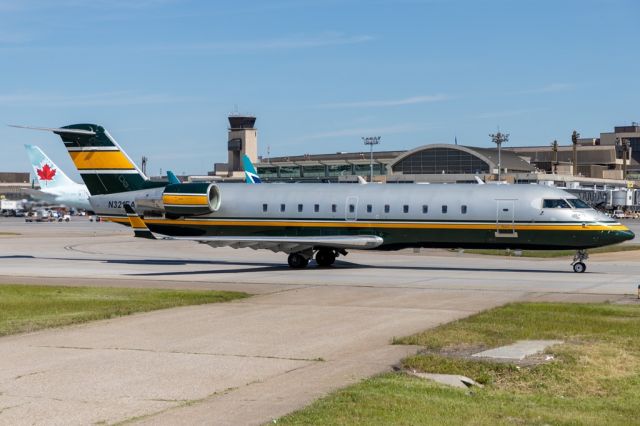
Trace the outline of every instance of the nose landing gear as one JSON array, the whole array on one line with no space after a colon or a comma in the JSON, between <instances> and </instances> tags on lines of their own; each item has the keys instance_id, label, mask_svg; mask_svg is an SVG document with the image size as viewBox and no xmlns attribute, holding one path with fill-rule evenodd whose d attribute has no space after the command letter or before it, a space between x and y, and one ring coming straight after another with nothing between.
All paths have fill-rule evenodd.
<instances>
[{"instance_id":1,"label":"nose landing gear","mask_svg":"<svg viewBox=\"0 0 640 426\"><path fill-rule=\"evenodd\" d=\"M583 261L587 259L588 259L588 253L584 250L578 250L574 256L572 264L574 272L578 273L582 273L586 271L586 265Z\"/></svg>"}]
</instances>

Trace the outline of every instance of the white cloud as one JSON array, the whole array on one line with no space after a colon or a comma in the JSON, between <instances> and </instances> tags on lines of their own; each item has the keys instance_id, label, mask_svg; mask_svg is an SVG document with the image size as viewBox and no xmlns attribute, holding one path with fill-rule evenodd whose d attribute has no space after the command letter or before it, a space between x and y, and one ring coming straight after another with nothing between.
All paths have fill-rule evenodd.
<instances>
[{"instance_id":1,"label":"white cloud","mask_svg":"<svg viewBox=\"0 0 640 426\"><path fill-rule=\"evenodd\" d=\"M486 112L471 116L473 118L484 119L499 118L519 116L546 110L548 108L533 108L529 109L509 110L502 111Z\"/></svg>"},{"instance_id":2,"label":"white cloud","mask_svg":"<svg viewBox=\"0 0 640 426\"><path fill-rule=\"evenodd\" d=\"M105 106L136 105L179 102L194 100L186 97L176 97L164 94L142 94L124 91L73 95L69 95L45 93L28 93L0 94L0 106L5 106L18 107L22 106L41 107L72 107Z\"/></svg>"},{"instance_id":3,"label":"white cloud","mask_svg":"<svg viewBox=\"0 0 640 426\"><path fill-rule=\"evenodd\" d=\"M421 129L421 126L418 126L412 123L406 123L404 124L400 124L381 127L371 127L351 128L328 131L311 134L304 136L301 140L307 140L324 139L349 136L356 136L361 137L375 135L395 134L402 133L408 133L417 131Z\"/></svg>"},{"instance_id":4,"label":"white cloud","mask_svg":"<svg viewBox=\"0 0 640 426\"><path fill-rule=\"evenodd\" d=\"M168 44L160 46L151 47L150 49L174 51L178 52L201 51L224 52L230 53L242 51L279 50L309 48L365 43L375 39L367 35L346 35L339 33L325 33L317 36L292 36L280 38L252 40L241 40L219 41L196 43L188 43Z\"/></svg>"},{"instance_id":5,"label":"white cloud","mask_svg":"<svg viewBox=\"0 0 640 426\"><path fill-rule=\"evenodd\" d=\"M515 92L512 94L530 94L553 93L567 91L572 90L576 87L574 85L566 83L552 83L545 86Z\"/></svg>"},{"instance_id":6,"label":"white cloud","mask_svg":"<svg viewBox=\"0 0 640 426\"><path fill-rule=\"evenodd\" d=\"M433 95L415 96L401 99L383 100L373 100L363 101L345 102L322 104L317 107L321 108L356 108L379 107L385 107L406 105L426 103L445 101L451 99L449 96L442 94Z\"/></svg>"}]
</instances>

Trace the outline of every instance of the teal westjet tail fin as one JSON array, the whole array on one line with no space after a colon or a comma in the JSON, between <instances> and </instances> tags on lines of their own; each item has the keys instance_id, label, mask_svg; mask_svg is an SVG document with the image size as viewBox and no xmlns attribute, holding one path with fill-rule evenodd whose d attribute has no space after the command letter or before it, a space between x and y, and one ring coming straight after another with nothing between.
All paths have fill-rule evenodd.
<instances>
[{"instance_id":1,"label":"teal westjet tail fin","mask_svg":"<svg viewBox=\"0 0 640 426\"><path fill-rule=\"evenodd\" d=\"M262 182L254 166L248 156L243 155L242 160L245 173L245 177L246 183L251 184L257 184Z\"/></svg>"},{"instance_id":2,"label":"teal westjet tail fin","mask_svg":"<svg viewBox=\"0 0 640 426\"><path fill-rule=\"evenodd\" d=\"M169 184L180 184L181 182L175 175L172 171L168 170L167 172L167 176Z\"/></svg>"}]
</instances>

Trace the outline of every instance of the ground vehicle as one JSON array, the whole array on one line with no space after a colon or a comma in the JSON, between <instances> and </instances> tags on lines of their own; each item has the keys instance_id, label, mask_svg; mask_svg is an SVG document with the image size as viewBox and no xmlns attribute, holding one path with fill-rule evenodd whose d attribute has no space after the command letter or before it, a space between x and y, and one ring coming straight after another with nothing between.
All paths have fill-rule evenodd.
<instances>
[{"instance_id":1,"label":"ground vehicle","mask_svg":"<svg viewBox=\"0 0 640 426\"><path fill-rule=\"evenodd\" d=\"M620 210L614 210L612 216L612 217L618 219L626 217L624 211Z\"/></svg>"},{"instance_id":2,"label":"ground vehicle","mask_svg":"<svg viewBox=\"0 0 640 426\"><path fill-rule=\"evenodd\" d=\"M69 222L70 220L70 214L59 214L58 218L58 222L64 222L62 221Z\"/></svg>"}]
</instances>

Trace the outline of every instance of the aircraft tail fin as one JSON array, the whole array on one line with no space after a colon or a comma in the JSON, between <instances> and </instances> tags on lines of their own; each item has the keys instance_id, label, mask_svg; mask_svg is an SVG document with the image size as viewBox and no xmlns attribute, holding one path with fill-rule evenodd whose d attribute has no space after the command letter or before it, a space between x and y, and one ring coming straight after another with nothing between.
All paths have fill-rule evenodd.
<instances>
[{"instance_id":1,"label":"aircraft tail fin","mask_svg":"<svg viewBox=\"0 0 640 426\"><path fill-rule=\"evenodd\" d=\"M134 236L140 238L153 239L157 239L153 234L148 228L144 222L140 217L129 204L125 204L124 208L126 212L132 228L134 232Z\"/></svg>"},{"instance_id":2,"label":"aircraft tail fin","mask_svg":"<svg viewBox=\"0 0 640 426\"><path fill-rule=\"evenodd\" d=\"M98 195L132 191L156 187L165 186L167 182L151 182L103 127L95 124L75 124L58 128L43 128L19 126L11 126L39 130L50 131L60 136L91 195Z\"/></svg>"},{"instance_id":3,"label":"aircraft tail fin","mask_svg":"<svg viewBox=\"0 0 640 426\"><path fill-rule=\"evenodd\" d=\"M262 182L254 166L251 161L247 155L243 155L242 160L245 173L245 179L247 184L257 184Z\"/></svg>"},{"instance_id":4,"label":"aircraft tail fin","mask_svg":"<svg viewBox=\"0 0 640 426\"><path fill-rule=\"evenodd\" d=\"M24 145L35 175L42 189L50 189L68 186L74 186L75 184L63 171L56 166L53 162L39 147L32 145Z\"/></svg>"},{"instance_id":5,"label":"aircraft tail fin","mask_svg":"<svg viewBox=\"0 0 640 426\"><path fill-rule=\"evenodd\" d=\"M168 170L167 173L167 177L169 184L180 184L181 182L175 175L172 171Z\"/></svg>"}]
</instances>

